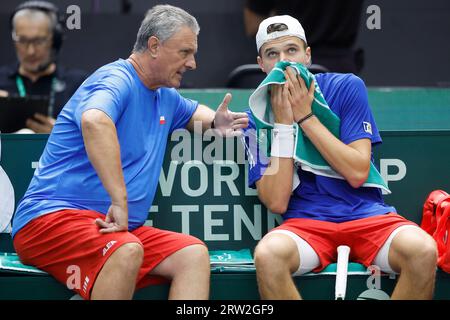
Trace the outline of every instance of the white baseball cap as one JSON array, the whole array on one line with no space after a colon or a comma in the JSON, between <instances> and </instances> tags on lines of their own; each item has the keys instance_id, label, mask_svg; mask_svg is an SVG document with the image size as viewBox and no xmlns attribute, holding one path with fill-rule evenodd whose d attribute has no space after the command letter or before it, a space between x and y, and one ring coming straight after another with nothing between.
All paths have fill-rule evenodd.
<instances>
[{"instance_id":1,"label":"white baseball cap","mask_svg":"<svg viewBox=\"0 0 450 320\"><path fill-rule=\"evenodd\" d=\"M260 48L267 42L271 40L276 39L283 36L295 36L301 39L307 44L307 42L304 29L298 20L288 15L282 15L270 17L264 20L260 23L258 31L256 35L256 39L257 51L259 52ZM287 29L280 31L274 31L268 33L268 27L273 24L283 24L287 26Z\"/></svg>"}]
</instances>

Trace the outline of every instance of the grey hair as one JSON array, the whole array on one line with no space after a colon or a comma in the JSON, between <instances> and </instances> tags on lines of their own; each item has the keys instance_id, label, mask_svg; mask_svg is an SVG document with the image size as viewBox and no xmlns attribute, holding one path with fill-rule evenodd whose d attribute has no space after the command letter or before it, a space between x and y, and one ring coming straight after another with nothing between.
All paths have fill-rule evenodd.
<instances>
[{"instance_id":1,"label":"grey hair","mask_svg":"<svg viewBox=\"0 0 450 320\"><path fill-rule=\"evenodd\" d=\"M160 41L164 42L185 26L189 27L194 33L198 35L200 28L195 17L180 8L169 5L157 5L147 11L145 18L142 22L138 32L136 41L133 48L133 52L142 52L146 50L148 39L152 36L157 37Z\"/></svg>"},{"instance_id":2,"label":"grey hair","mask_svg":"<svg viewBox=\"0 0 450 320\"><path fill-rule=\"evenodd\" d=\"M53 12L43 12L42 10L30 8L26 8L16 12L12 19L12 23L13 33L15 33L15 26L17 18L22 17L26 17L30 19L37 19L43 16L44 16L50 21L49 30L52 33L56 28L58 22L58 18L56 14Z\"/></svg>"}]
</instances>

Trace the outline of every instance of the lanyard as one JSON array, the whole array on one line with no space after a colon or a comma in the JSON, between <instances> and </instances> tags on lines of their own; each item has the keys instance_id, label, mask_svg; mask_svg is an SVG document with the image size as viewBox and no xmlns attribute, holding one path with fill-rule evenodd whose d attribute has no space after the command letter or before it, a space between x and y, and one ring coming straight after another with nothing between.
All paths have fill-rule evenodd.
<instances>
[{"instance_id":1,"label":"lanyard","mask_svg":"<svg viewBox=\"0 0 450 320\"><path fill-rule=\"evenodd\" d=\"M49 95L48 116L54 117L53 116L53 112L55 101L56 87L57 81L56 76L52 77L50 94ZM20 98L21 97L26 97L26 91L24 83L22 78L19 74L16 77L16 83Z\"/></svg>"}]
</instances>

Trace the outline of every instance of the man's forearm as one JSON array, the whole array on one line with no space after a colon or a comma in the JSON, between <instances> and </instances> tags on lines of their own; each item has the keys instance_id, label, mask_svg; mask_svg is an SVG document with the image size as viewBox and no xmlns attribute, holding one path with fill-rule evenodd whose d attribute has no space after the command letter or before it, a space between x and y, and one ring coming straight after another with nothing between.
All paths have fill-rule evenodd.
<instances>
[{"instance_id":1,"label":"man's forearm","mask_svg":"<svg viewBox=\"0 0 450 320\"><path fill-rule=\"evenodd\" d=\"M292 191L292 183L294 171L294 162L292 158L287 158L271 157L271 161L269 166L260 180L256 184L259 198L264 204L267 207L274 213L282 214L286 211Z\"/></svg>"},{"instance_id":2,"label":"man's forearm","mask_svg":"<svg viewBox=\"0 0 450 320\"><path fill-rule=\"evenodd\" d=\"M120 206L124 208L127 206L127 193L121 164L120 151L120 147L118 141L116 129L111 119L101 111L93 109L84 113L82 119L82 132L85 145L86 151L91 162L104 186L111 198L112 203Z\"/></svg>"},{"instance_id":3,"label":"man's forearm","mask_svg":"<svg viewBox=\"0 0 450 320\"><path fill-rule=\"evenodd\" d=\"M211 126L215 116L215 111L204 105L199 104L196 111L187 125L187 129L193 132L200 134L211 128Z\"/></svg>"}]
</instances>

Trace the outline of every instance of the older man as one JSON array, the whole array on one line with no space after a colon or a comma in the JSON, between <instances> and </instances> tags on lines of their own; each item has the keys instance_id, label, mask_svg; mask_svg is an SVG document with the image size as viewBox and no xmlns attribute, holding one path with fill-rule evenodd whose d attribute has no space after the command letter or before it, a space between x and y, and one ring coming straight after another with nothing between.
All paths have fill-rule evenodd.
<instances>
[{"instance_id":1,"label":"older man","mask_svg":"<svg viewBox=\"0 0 450 320\"><path fill-rule=\"evenodd\" d=\"M176 129L185 127L193 129L195 122L201 122L204 131L212 127L226 135L247 126L248 119L245 113L232 113L226 108L232 96L226 95L217 112L179 95L174 88L178 87L185 71L196 69L197 36L199 29L196 19L180 8L161 4L149 10L139 29L133 52L127 60L120 59L102 67L87 79L63 109L50 137L28 190L19 205L13 223L14 246L23 262L34 265L48 272L64 284L69 280L68 268L75 266L81 273L81 284L74 288L84 299L130 299L136 287L140 288L162 278L169 279L171 283L169 299L208 299L210 270L208 251L201 241L191 236L144 226L157 186L169 134Z\"/></svg>"}]
</instances>

